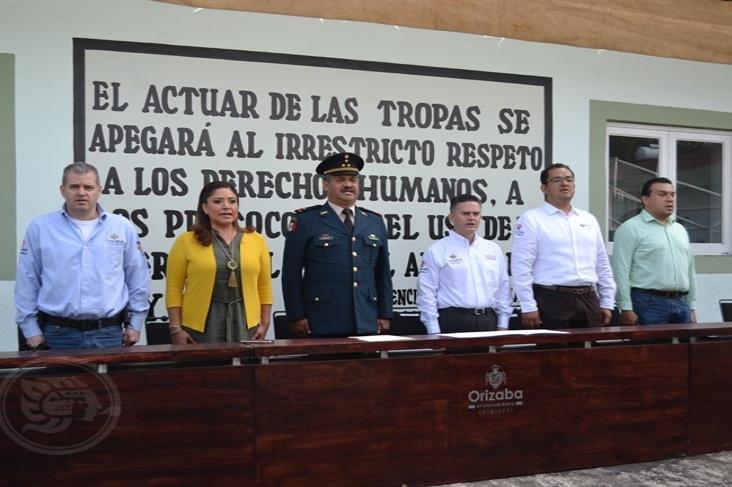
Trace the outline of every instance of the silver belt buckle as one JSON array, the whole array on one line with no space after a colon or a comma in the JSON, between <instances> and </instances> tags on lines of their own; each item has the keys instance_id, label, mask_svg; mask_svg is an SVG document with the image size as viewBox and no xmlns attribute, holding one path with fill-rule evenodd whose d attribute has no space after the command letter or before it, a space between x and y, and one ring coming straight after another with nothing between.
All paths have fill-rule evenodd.
<instances>
[{"instance_id":1,"label":"silver belt buckle","mask_svg":"<svg viewBox=\"0 0 732 487\"><path fill-rule=\"evenodd\" d=\"M475 308L474 311L475 315L484 315L486 311L486 308Z\"/></svg>"}]
</instances>

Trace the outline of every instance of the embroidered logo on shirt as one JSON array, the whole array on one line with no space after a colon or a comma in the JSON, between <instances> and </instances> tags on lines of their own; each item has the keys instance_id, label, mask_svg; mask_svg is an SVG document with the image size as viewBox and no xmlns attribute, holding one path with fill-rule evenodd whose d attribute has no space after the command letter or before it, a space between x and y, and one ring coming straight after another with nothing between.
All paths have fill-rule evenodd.
<instances>
[{"instance_id":1,"label":"embroidered logo on shirt","mask_svg":"<svg viewBox=\"0 0 732 487\"><path fill-rule=\"evenodd\" d=\"M107 242L108 244L117 245L124 245L125 241L120 239L118 235L113 233L108 237Z\"/></svg>"},{"instance_id":2,"label":"embroidered logo on shirt","mask_svg":"<svg viewBox=\"0 0 732 487\"><path fill-rule=\"evenodd\" d=\"M29 246L26 240L24 239L21 244L19 253L22 255L27 254L29 251Z\"/></svg>"},{"instance_id":3,"label":"embroidered logo on shirt","mask_svg":"<svg viewBox=\"0 0 732 487\"><path fill-rule=\"evenodd\" d=\"M496 256L492 254L485 254L484 257L488 260L496 261Z\"/></svg>"},{"instance_id":4,"label":"embroidered logo on shirt","mask_svg":"<svg viewBox=\"0 0 732 487\"><path fill-rule=\"evenodd\" d=\"M448 264L454 265L459 264L464 260L454 254L452 254L447 258Z\"/></svg>"}]
</instances>

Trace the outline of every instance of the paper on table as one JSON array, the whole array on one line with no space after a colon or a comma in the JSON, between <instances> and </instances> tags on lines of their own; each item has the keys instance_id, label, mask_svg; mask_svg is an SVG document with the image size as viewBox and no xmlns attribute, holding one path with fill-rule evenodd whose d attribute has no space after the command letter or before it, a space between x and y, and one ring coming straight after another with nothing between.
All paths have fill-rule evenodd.
<instances>
[{"instance_id":1,"label":"paper on table","mask_svg":"<svg viewBox=\"0 0 732 487\"><path fill-rule=\"evenodd\" d=\"M533 329L529 330L507 330L491 331L469 332L448 333L440 334L442 336L447 336L457 338L473 338L486 337L509 336L516 335L523 336L549 334L567 334L570 332L544 329Z\"/></svg>"},{"instance_id":2,"label":"paper on table","mask_svg":"<svg viewBox=\"0 0 732 487\"><path fill-rule=\"evenodd\" d=\"M371 342L385 342L392 341L415 340L410 337L391 335L373 335L371 336L352 336L347 338L353 338L364 341Z\"/></svg>"}]
</instances>

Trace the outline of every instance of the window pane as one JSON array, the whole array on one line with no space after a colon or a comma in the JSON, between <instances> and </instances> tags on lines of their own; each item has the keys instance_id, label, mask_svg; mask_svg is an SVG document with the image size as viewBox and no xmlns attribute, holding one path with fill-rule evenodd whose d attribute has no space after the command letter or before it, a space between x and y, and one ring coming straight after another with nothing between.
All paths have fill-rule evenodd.
<instances>
[{"instance_id":1,"label":"window pane","mask_svg":"<svg viewBox=\"0 0 732 487\"><path fill-rule=\"evenodd\" d=\"M678 140L676 145L677 155L677 213L678 219L686 228L692 243L721 243L723 234L722 223L722 143L684 140Z\"/></svg>"},{"instance_id":2,"label":"window pane","mask_svg":"<svg viewBox=\"0 0 732 487\"><path fill-rule=\"evenodd\" d=\"M641 209L640 193L643 183L647 180L658 175L659 149L659 138L653 138L610 135L609 140L609 213L610 217L609 228L609 240L613 241L614 232L621 223L637 214Z\"/></svg>"}]
</instances>

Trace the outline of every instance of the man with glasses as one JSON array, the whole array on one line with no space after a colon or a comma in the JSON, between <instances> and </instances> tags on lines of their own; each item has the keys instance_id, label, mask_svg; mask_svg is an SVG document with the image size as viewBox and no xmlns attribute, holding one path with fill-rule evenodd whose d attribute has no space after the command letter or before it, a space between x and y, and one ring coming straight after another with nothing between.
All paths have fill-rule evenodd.
<instances>
[{"instance_id":1,"label":"man with glasses","mask_svg":"<svg viewBox=\"0 0 732 487\"><path fill-rule=\"evenodd\" d=\"M639 325L674 323L695 323L696 290L694 260L687 231L674 217L676 193L672 181L661 176L646 181L641 190L641 200L644 208L641 213L623 223L615 233L612 263L618 286L618 306L621 312L620 319L623 325Z\"/></svg>"},{"instance_id":2,"label":"man with glasses","mask_svg":"<svg viewBox=\"0 0 732 487\"><path fill-rule=\"evenodd\" d=\"M574 328L608 325L611 319L616 287L598 222L590 213L573 207L571 202L575 194L575 177L571 168L563 164L551 164L540 173L541 189L545 196L545 202L542 206L528 211L521 216L514 231L511 264L513 287L521 306L523 326L529 328L541 327L551 329Z\"/></svg>"}]
</instances>

